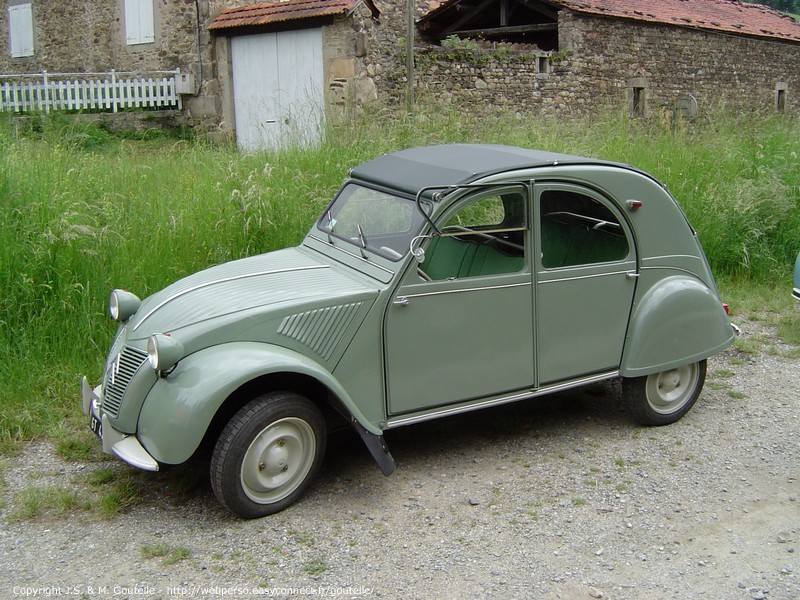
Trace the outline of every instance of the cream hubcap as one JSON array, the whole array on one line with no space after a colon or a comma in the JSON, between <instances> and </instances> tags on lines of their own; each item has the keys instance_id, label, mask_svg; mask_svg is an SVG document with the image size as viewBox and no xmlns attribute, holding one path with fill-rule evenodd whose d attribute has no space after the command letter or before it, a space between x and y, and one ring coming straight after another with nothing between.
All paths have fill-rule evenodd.
<instances>
[{"instance_id":1,"label":"cream hubcap","mask_svg":"<svg viewBox=\"0 0 800 600\"><path fill-rule=\"evenodd\" d=\"M240 476L243 490L252 501L263 504L277 502L288 496L302 484L312 467L316 450L316 438L310 425L304 420L294 417L288 417L274 422L258 433L246 451L242 464Z\"/></svg>"}]
</instances>

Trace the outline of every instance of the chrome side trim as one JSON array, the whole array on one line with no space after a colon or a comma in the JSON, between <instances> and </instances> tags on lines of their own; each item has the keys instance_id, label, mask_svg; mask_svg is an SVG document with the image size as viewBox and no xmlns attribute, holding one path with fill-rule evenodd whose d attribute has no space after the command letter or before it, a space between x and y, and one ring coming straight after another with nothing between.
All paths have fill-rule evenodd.
<instances>
[{"instance_id":1,"label":"chrome side trim","mask_svg":"<svg viewBox=\"0 0 800 600\"><path fill-rule=\"evenodd\" d=\"M670 255L652 256L641 259L643 264L648 263L654 262L667 259L670 260L677 258L685 258L696 259L700 258L696 255Z\"/></svg>"},{"instance_id":2,"label":"chrome side trim","mask_svg":"<svg viewBox=\"0 0 800 600\"><path fill-rule=\"evenodd\" d=\"M167 304L182 296L206 287L209 287L220 283L224 283L268 275L330 268L329 265L312 265L314 266L296 267L270 270L227 277L206 282L196 285L181 291L166 299L148 311L135 326L133 330L137 330L150 316Z\"/></svg>"},{"instance_id":3,"label":"chrome side trim","mask_svg":"<svg viewBox=\"0 0 800 600\"><path fill-rule=\"evenodd\" d=\"M655 266L642 266L640 271L659 270L669 270L687 274L693 278L702 281L696 272L691 271L687 269L679 267L667 265L657 265Z\"/></svg>"},{"instance_id":4,"label":"chrome side trim","mask_svg":"<svg viewBox=\"0 0 800 600\"><path fill-rule=\"evenodd\" d=\"M531 390L497 398L484 400L479 400L469 403L428 412L388 419L384 429L391 429L435 419L464 413L484 408L496 406L545 395L614 378L619 376L619 370L608 372L598 374L567 382L547 385L535 390Z\"/></svg>"},{"instance_id":5,"label":"chrome side trim","mask_svg":"<svg viewBox=\"0 0 800 600\"><path fill-rule=\"evenodd\" d=\"M585 279L589 279L612 276L615 275L627 275L636 269L627 269L619 271L608 272L570 277L565 277L554 279L538 280L538 284L544 284L568 281L573 281Z\"/></svg>"},{"instance_id":6,"label":"chrome side trim","mask_svg":"<svg viewBox=\"0 0 800 600\"><path fill-rule=\"evenodd\" d=\"M416 294L403 294L397 298L403 298L408 299L432 296L478 291L502 289L521 287L530 287L533 282L528 281L521 283L497 285L493 286L462 288L429 292L425 292Z\"/></svg>"}]
</instances>

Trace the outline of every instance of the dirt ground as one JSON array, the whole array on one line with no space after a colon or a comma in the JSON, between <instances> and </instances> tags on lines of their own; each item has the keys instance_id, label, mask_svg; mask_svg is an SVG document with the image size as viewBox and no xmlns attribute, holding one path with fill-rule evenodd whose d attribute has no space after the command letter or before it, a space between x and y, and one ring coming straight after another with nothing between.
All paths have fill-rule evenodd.
<instances>
[{"instance_id":1,"label":"dirt ground","mask_svg":"<svg viewBox=\"0 0 800 600\"><path fill-rule=\"evenodd\" d=\"M77 508L64 515L48 513L32 518L15 518L24 494L59 486L90 497L89 473L110 466L120 478L134 470L117 462L63 462L46 441L32 443L4 466L0 518L0 597L155 598L202 597L481 598L800 599L800 359L776 342L754 356L730 350L710 360L705 390L694 409L676 425L648 429L635 425L622 407L618 382L389 432L386 438L399 467L393 476L383 477L354 434L333 435L320 477L301 501L282 513L255 521L238 520L215 503L202 463L158 474L133 473L140 501L117 516L102 519L96 511Z\"/></svg>"}]
</instances>

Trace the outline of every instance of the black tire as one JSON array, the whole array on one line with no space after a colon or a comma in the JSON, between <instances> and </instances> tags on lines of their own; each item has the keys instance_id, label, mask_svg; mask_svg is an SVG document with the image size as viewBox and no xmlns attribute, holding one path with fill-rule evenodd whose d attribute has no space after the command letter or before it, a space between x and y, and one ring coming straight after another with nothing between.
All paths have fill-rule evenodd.
<instances>
[{"instance_id":1,"label":"black tire","mask_svg":"<svg viewBox=\"0 0 800 600\"><path fill-rule=\"evenodd\" d=\"M211 485L218 500L233 513L244 518L258 518L279 512L295 502L304 492L319 469L324 455L327 438L326 423L320 411L310 400L296 393L283 391L267 393L256 398L239 410L223 429L213 451L210 468Z\"/></svg>"},{"instance_id":2,"label":"black tire","mask_svg":"<svg viewBox=\"0 0 800 600\"><path fill-rule=\"evenodd\" d=\"M700 394L704 384L706 373L706 359L698 362L646 376L634 378L623 378L622 383L623 396L634 419L643 425L654 426L666 425L678 421L692 408Z\"/></svg>"}]
</instances>

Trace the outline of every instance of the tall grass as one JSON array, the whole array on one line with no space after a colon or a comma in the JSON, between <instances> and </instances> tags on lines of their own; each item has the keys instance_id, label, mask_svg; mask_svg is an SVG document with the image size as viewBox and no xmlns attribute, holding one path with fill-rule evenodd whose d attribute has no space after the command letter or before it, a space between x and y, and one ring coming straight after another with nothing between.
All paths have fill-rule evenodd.
<instances>
[{"instance_id":1,"label":"tall grass","mask_svg":"<svg viewBox=\"0 0 800 600\"><path fill-rule=\"evenodd\" d=\"M800 245L800 123L773 115L730 116L721 112L692 124L672 123L668 118L635 122L620 114L599 115L590 120L559 120L509 113L470 118L455 107L435 106L413 116L384 112L330 122L327 140L317 149L245 155L229 148L154 134L126 140L97 128L48 119L21 131L9 121L0 123L0 440L23 439L42 434L77 414L77 385L80 372L97 380L113 329L104 315L108 290L120 286L145 297L175 279L212 264L297 244L342 181L348 168L381 153L409 146L459 141L503 143L599 157L635 164L667 183L696 228L716 274L783 284Z\"/></svg>"}]
</instances>

